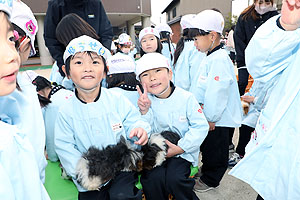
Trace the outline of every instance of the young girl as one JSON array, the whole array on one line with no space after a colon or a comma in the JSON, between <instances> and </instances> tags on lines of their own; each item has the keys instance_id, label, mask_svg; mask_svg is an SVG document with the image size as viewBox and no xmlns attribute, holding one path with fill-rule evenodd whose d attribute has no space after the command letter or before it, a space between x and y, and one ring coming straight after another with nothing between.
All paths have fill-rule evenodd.
<instances>
[{"instance_id":1,"label":"young girl","mask_svg":"<svg viewBox=\"0 0 300 200\"><path fill-rule=\"evenodd\" d=\"M167 58L168 58L170 64L173 66L175 48L172 42L171 37L173 33L172 30L169 25L165 24L159 24L154 28L159 32L160 36L160 40L162 44L162 54ZM173 67L172 66L172 71L173 69Z\"/></svg>"},{"instance_id":2,"label":"young girl","mask_svg":"<svg viewBox=\"0 0 300 200\"><path fill-rule=\"evenodd\" d=\"M298 185L300 184L300 151L299 147L300 133L298 123L300 119L299 111L300 95L299 63L300 63L299 53L300 36L299 38L300 6L300 0L288 0L282 2L282 15L271 18L258 29L249 44L246 50L247 65L249 72L254 79L267 83L275 79L279 80L274 87L266 106L259 117L255 130L251 136L250 143L255 143L252 148L247 150L245 157L233 168L230 174L248 183L260 196L256 199L300 199L300 194Z\"/></svg>"},{"instance_id":3,"label":"young girl","mask_svg":"<svg viewBox=\"0 0 300 200\"><path fill-rule=\"evenodd\" d=\"M139 41L141 45L141 56L142 56L147 53L149 53L156 52L161 53L162 49L162 45L159 38L160 38L160 36L158 32L155 28L149 27L145 27L147 28L142 29L139 34Z\"/></svg>"},{"instance_id":4,"label":"young girl","mask_svg":"<svg viewBox=\"0 0 300 200\"><path fill-rule=\"evenodd\" d=\"M106 80L107 86L107 88L120 92L129 99L132 104L137 107L137 101L139 97L136 87L139 83L136 79L136 76L134 72L135 70L135 62L127 55L126 55L119 52L117 54L109 58L107 62L108 68L109 68Z\"/></svg>"},{"instance_id":5,"label":"young girl","mask_svg":"<svg viewBox=\"0 0 300 200\"><path fill-rule=\"evenodd\" d=\"M135 48L132 46L133 44L131 39L130 36L125 33L123 33L119 35L118 40L118 48L117 52L122 53L129 56L134 60L135 59L134 57L136 53L136 48Z\"/></svg>"},{"instance_id":6,"label":"young girl","mask_svg":"<svg viewBox=\"0 0 300 200\"><path fill-rule=\"evenodd\" d=\"M158 133L164 131L170 131L179 134L180 138L178 145L173 144L168 141L165 142L169 147L167 155L168 159L161 166L153 168L152 170L144 170L141 177L141 181L145 195L147 200L168 199L169 194L173 195L176 199L198 199L193 191L194 179L189 178L190 170L191 165L198 166L198 159L200 146L207 134L208 130L208 124L202 111L194 96L190 93L174 85L171 81L172 77L172 71L167 59L162 55L158 53L150 53L145 55L137 61L137 65L136 70L137 76L144 88L144 94L139 90L140 96L138 103L139 108L142 115L150 124L152 128L150 133Z\"/></svg>"},{"instance_id":7,"label":"young girl","mask_svg":"<svg viewBox=\"0 0 300 200\"><path fill-rule=\"evenodd\" d=\"M63 86L52 83L42 76L38 76L31 82L36 86L36 90L38 94L43 113L46 137L46 145L47 157L50 161L54 162L58 161L58 157L55 151L54 146L54 128L57 115L59 108L67 103L68 99L74 95L72 91L66 90Z\"/></svg>"},{"instance_id":8,"label":"young girl","mask_svg":"<svg viewBox=\"0 0 300 200\"><path fill-rule=\"evenodd\" d=\"M234 39L236 54L236 59L238 70L238 84L241 97L245 92L246 87L248 83L249 74L246 67L245 58L245 50L248 44L256 30L265 22L270 18L278 14L274 5L274 0L254 0L253 4L248 7L243 11L239 17L235 28L234 35Z\"/></svg>"},{"instance_id":9,"label":"young girl","mask_svg":"<svg viewBox=\"0 0 300 200\"><path fill-rule=\"evenodd\" d=\"M0 193L1 199L10 199L23 200L21 199L43 200L50 199L40 179L38 166L35 157L34 150L26 135L22 134L17 128L16 126L4 123L1 118L0 123L0 182L1 188ZM15 48L15 40L13 32L13 27L8 20L8 16L11 12L12 1L1 1L0 4L0 78L0 99L13 92L16 87L16 78L20 63L20 58ZM6 104L8 109L14 109L13 105ZM2 108L0 112L1 114L4 110Z\"/></svg>"},{"instance_id":10,"label":"young girl","mask_svg":"<svg viewBox=\"0 0 300 200\"><path fill-rule=\"evenodd\" d=\"M45 131L43 118L35 88L27 78L27 73L19 74L18 73L17 80L20 90L16 90L8 96L1 98L0 103L0 108L2 111L0 118L4 121L18 127L23 134L27 135L27 136L35 150L35 154L40 171L41 180L45 180L45 168L47 164L44 154L45 144ZM31 10L27 5L20 1L14 1L13 7L13 11L11 15L13 26L19 33L15 32L15 36L19 37L16 43L21 58L21 62L27 61L30 54L30 52L35 52L32 41L33 42L38 29L37 22ZM14 109L7 109L10 104Z\"/></svg>"},{"instance_id":11,"label":"young girl","mask_svg":"<svg viewBox=\"0 0 300 200\"><path fill-rule=\"evenodd\" d=\"M116 144L122 136L133 142L137 145L143 145L147 143L148 136L146 130L150 130L149 124L141 119L140 115L137 109L122 95L100 87L101 80L107 71L106 63L107 53L102 45L98 41L87 36L81 36L71 41L67 47L63 57L65 64L63 68L66 74L74 83L76 87L74 95L69 100L60 110L57 117L55 129L55 149L64 168L69 176L71 176L79 191L79 199L141 199L141 192L134 187L137 180L137 174L133 172L120 172L115 179L110 181L106 186L99 186L99 191L88 191L80 186L76 181L75 170L78 161L83 153L93 146L100 148L105 148L106 146Z\"/></svg>"},{"instance_id":12,"label":"young girl","mask_svg":"<svg viewBox=\"0 0 300 200\"><path fill-rule=\"evenodd\" d=\"M177 44L175 53L174 54L174 69L173 78L175 86L177 86L182 88L193 93L193 87L195 87L197 81L199 70L199 66L203 59L206 55L200 52L196 49L194 45L194 41L190 34L189 34L191 26L191 22L195 15L189 14L191 15L186 15L181 18L181 27L183 31L183 35Z\"/></svg>"}]
</instances>

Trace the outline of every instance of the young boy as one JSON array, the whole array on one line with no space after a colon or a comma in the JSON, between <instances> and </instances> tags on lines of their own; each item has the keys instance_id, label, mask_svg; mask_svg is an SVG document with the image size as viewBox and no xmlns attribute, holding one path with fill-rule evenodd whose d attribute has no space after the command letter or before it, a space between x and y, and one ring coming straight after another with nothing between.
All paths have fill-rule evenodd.
<instances>
[{"instance_id":1,"label":"young boy","mask_svg":"<svg viewBox=\"0 0 300 200\"><path fill-rule=\"evenodd\" d=\"M202 174L199 180L197 180L194 188L196 191L203 192L218 187L223 176L227 168L228 162L228 138L230 128L240 127L242 116L242 111L238 88L233 65L226 51L221 48L220 41L224 25L224 20L222 14L213 10L206 10L199 13L193 20L192 24L195 29L194 33L195 45L199 51L207 53L207 57L205 57L200 66L199 77L195 94L198 101L203 106L203 111L209 124L209 131L208 135L201 146L202 158L203 165L201 170Z\"/></svg>"},{"instance_id":2,"label":"young boy","mask_svg":"<svg viewBox=\"0 0 300 200\"><path fill-rule=\"evenodd\" d=\"M11 199L20 200L24 199L39 200L46 200L50 199L40 179L38 166L34 156L34 149L28 140L27 136L20 132L16 126L4 122L1 117L0 122L0 195L1 199ZM4 1L6 0L0 2L0 99L4 98L15 90L16 86L16 78L20 64L20 58L15 47L15 40L12 26L8 19L11 13L13 1ZM12 106L7 104L5 109L0 109L0 114L2 114L9 109L15 109Z\"/></svg>"},{"instance_id":3,"label":"young boy","mask_svg":"<svg viewBox=\"0 0 300 200\"><path fill-rule=\"evenodd\" d=\"M168 159L162 165L151 170L145 170L141 177L141 181L145 195L147 200L166 199L170 193L177 199L199 199L193 191L194 179L189 178L191 165L198 166L199 149L208 132L208 125L201 108L192 94L174 85L171 81L172 77L172 71L167 58L159 53L149 53L144 55L141 59L137 61L136 72L137 78L143 84L144 94L139 90L140 96L138 103L139 108L142 115L150 124L152 128L151 133L158 133L164 131L171 131L177 133L181 138L176 146L168 141L165 142L169 147L167 155Z\"/></svg>"},{"instance_id":4,"label":"young boy","mask_svg":"<svg viewBox=\"0 0 300 200\"><path fill-rule=\"evenodd\" d=\"M79 191L79 199L141 199L141 192L134 187L137 180L137 175L133 172L122 172L113 180L103 187L99 186L99 191L88 191L80 186L76 181L75 170L78 161L83 153L87 151L90 146L94 146L100 148L104 148L108 145L117 144L121 135L138 145L143 145L147 143L148 138L146 130L149 131L150 127L148 123L142 120L138 110L122 95L100 87L101 82L105 73L107 73L106 60L107 54L100 42L87 36L82 36L72 40L67 47L63 57L65 63L63 69L68 78L71 78L76 87L75 93L59 111L55 127L55 149L62 164L69 176L71 176Z\"/></svg>"}]
</instances>

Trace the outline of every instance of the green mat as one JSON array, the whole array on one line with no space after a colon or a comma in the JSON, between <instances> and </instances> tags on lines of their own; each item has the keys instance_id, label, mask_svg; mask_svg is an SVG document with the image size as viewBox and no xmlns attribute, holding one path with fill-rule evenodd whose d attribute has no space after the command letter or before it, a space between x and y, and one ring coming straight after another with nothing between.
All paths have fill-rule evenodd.
<instances>
[{"instance_id":1,"label":"green mat","mask_svg":"<svg viewBox=\"0 0 300 200\"><path fill-rule=\"evenodd\" d=\"M76 187L72 181L70 180L65 180L61 178L61 170L59 166L60 162L54 162L48 161L48 164L46 168L46 174L45 187L51 199L52 200L77 200L78 198L78 191Z\"/></svg>"}]
</instances>

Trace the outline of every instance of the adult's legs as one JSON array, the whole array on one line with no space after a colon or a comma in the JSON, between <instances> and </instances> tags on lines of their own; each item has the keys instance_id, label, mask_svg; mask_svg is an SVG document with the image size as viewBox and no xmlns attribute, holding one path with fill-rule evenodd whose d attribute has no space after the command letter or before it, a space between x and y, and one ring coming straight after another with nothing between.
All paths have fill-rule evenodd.
<instances>
[{"instance_id":1,"label":"adult's legs","mask_svg":"<svg viewBox=\"0 0 300 200\"><path fill-rule=\"evenodd\" d=\"M248 84L248 82L249 74L246 68L242 68L244 69L238 69L238 84L240 96L244 95L246 88Z\"/></svg>"}]
</instances>

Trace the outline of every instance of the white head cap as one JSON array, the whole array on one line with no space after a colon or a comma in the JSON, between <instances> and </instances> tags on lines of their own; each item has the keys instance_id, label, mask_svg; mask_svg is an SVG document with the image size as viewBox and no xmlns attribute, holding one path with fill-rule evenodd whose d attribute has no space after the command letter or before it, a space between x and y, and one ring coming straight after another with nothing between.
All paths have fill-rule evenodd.
<instances>
[{"instance_id":1,"label":"white head cap","mask_svg":"<svg viewBox=\"0 0 300 200\"><path fill-rule=\"evenodd\" d=\"M114 74L123 73L127 73L134 72L135 70L135 63L131 57L122 53L118 53L113 56L110 57L107 61L108 72L107 75Z\"/></svg>"},{"instance_id":2,"label":"white head cap","mask_svg":"<svg viewBox=\"0 0 300 200\"><path fill-rule=\"evenodd\" d=\"M106 49L99 41L92 38L88 36L84 35L70 41L70 42L67 46L65 51L63 57L65 63L68 57L74 55L79 52L85 52L87 51L94 52L101 56L105 58L105 60L107 59L109 50Z\"/></svg>"},{"instance_id":3,"label":"white head cap","mask_svg":"<svg viewBox=\"0 0 300 200\"><path fill-rule=\"evenodd\" d=\"M37 21L34 16L30 8L24 3L20 1L14 1L13 7L13 11L11 17L11 22L13 23L23 30L30 39L31 41L31 49L30 56L32 56L36 54L36 52L34 46L35 37L38 30L38 26Z\"/></svg>"},{"instance_id":4,"label":"white head cap","mask_svg":"<svg viewBox=\"0 0 300 200\"><path fill-rule=\"evenodd\" d=\"M0 11L4 11L10 18L12 12L13 0L1 0L0 3Z\"/></svg>"},{"instance_id":5,"label":"white head cap","mask_svg":"<svg viewBox=\"0 0 300 200\"><path fill-rule=\"evenodd\" d=\"M170 71L171 69L168 59L166 57L159 53L153 52L155 53L148 53L143 55L140 59L136 61L136 76L137 80L140 80L139 77L142 73L148 70L164 67L164 68L168 68Z\"/></svg>"},{"instance_id":6,"label":"white head cap","mask_svg":"<svg viewBox=\"0 0 300 200\"><path fill-rule=\"evenodd\" d=\"M124 33L123 33L119 35L118 40L119 44L132 45L132 41L130 36L128 34Z\"/></svg>"},{"instance_id":7,"label":"white head cap","mask_svg":"<svg viewBox=\"0 0 300 200\"><path fill-rule=\"evenodd\" d=\"M221 13L218 12L213 10L205 10L196 15L196 16L192 21L192 28L197 28L202 30L206 32L213 31L217 32L221 34L222 34L224 26L224 19Z\"/></svg>"},{"instance_id":8,"label":"white head cap","mask_svg":"<svg viewBox=\"0 0 300 200\"><path fill-rule=\"evenodd\" d=\"M159 33L163 31L164 31L168 32L172 34L173 33L171 27L167 24L157 24L159 25L155 26L155 28Z\"/></svg>"},{"instance_id":9,"label":"white head cap","mask_svg":"<svg viewBox=\"0 0 300 200\"><path fill-rule=\"evenodd\" d=\"M142 39L145 35L152 34L159 38L160 38L159 32L154 28L150 27L145 27L147 28L142 29L139 34L139 41L140 43Z\"/></svg>"},{"instance_id":10,"label":"white head cap","mask_svg":"<svg viewBox=\"0 0 300 200\"><path fill-rule=\"evenodd\" d=\"M194 18L196 15L194 14L190 14L182 16L180 23L182 30L186 29L187 28L192 28L193 26L192 27L192 22Z\"/></svg>"}]
</instances>

